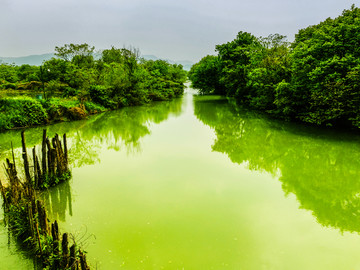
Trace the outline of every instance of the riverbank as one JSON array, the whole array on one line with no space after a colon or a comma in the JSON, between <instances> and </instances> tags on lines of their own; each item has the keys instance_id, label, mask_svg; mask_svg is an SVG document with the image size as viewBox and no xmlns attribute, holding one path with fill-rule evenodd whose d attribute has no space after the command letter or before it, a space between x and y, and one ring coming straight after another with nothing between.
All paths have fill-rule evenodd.
<instances>
[{"instance_id":1,"label":"riverbank","mask_svg":"<svg viewBox=\"0 0 360 270\"><path fill-rule=\"evenodd\" d=\"M81 102L79 99L75 98L69 99L56 97L46 100L40 100L35 98L24 96L19 96L13 97L0 98L0 132L13 129L25 128L44 125L54 124L54 123L80 120L84 119L90 115L96 114L124 107L124 106L113 108L107 108L97 103L90 101ZM139 103L129 104L128 106L144 105L159 99L163 101L182 96L183 90L175 95L164 95L160 98L150 100L145 103Z\"/></svg>"},{"instance_id":2,"label":"riverbank","mask_svg":"<svg viewBox=\"0 0 360 270\"><path fill-rule=\"evenodd\" d=\"M0 64L0 91L5 91L7 98L0 94L0 131L11 129L43 125L51 123L84 119L89 115L124 107L141 105L156 101L168 100L182 95L185 88L184 84L187 78L187 73L181 65L171 64L163 60L147 60L140 58L138 49L119 49L114 47L102 51L100 59L94 59L93 54L95 48L85 44L67 44L62 47L55 47L57 57L44 62L41 67L25 65L19 67L5 64ZM15 96L20 91L26 91L30 93L34 93L33 97Z\"/></svg>"},{"instance_id":3,"label":"riverbank","mask_svg":"<svg viewBox=\"0 0 360 270\"><path fill-rule=\"evenodd\" d=\"M217 56L209 55L202 58L198 63L194 64L189 73L189 77L192 82L192 86L204 94L212 93L234 97L238 103L280 119L307 123L319 126L360 129L360 110L358 105L360 98L359 84L360 72L360 54L357 48L360 38L359 32L354 30L359 28L360 9L353 6L349 9L343 11L341 15L333 19L329 18L324 21L300 30L292 43L288 42L285 36L278 34L272 34L267 37L257 37L249 33L240 31L234 40L216 46Z\"/></svg>"}]
</instances>

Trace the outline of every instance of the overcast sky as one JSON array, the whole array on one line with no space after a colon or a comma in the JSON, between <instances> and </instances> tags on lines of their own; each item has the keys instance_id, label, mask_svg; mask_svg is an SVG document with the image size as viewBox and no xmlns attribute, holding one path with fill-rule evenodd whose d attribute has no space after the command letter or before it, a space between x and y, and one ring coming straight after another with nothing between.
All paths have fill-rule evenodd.
<instances>
[{"instance_id":1,"label":"overcast sky","mask_svg":"<svg viewBox=\"0 0 360 270\"><path fill-rule=\"evenodd\" d=\"M334 18L341 14L344 9L349 9L354 2L359 8L359 0L216 0L116 0L0 0L0 56L4 57L15 56L23 56L53 52L55 46L61 46L68 43L87 43L101 49L114 47L132 46L139 48L142 54L152 54L162 58L197 61L207 54L213 54L215 45L224 43L233 40L239 31L246 31L258 36L265 36L276 33L286 35L291 42L298 30L325 20L328 16Z\"/></svg>"}]
</instances>

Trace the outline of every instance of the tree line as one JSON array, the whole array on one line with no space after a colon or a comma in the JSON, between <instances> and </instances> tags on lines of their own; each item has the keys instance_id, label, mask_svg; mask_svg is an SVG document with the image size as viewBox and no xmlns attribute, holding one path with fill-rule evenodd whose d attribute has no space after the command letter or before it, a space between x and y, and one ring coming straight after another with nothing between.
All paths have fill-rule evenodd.
<instances>
[{"instance_id":1,"label":"tree line","mask_svg":"<svg viewBox=\"0 0 360 270\"><path fill-rule=\"evenodd\" d=\"M255 109L263 111L276 117L288 120L295 120L319 125L360 127L360 9L353 6L348 10L344 10L341 15L334 19L329 18L318 24L300 30L295 36L295 40L291 43L287 41L285 36L278 34L273 34L266 37L258 37L246 32L239 32L233 41L216 46L217 55L210 55L206 56L193 66L189 73L189 77L192 82L193 87L198 89L203 94L218 94L232 96L240 103Z\"/></svg>"},{"instance_id":2,"label":"tree line","mask_svg":"<svg viewBox=\"0 0 360 270\"><path fill-rule=\"evenodd\" d=\"M66 44L60 47L55 47L56 57L46 61L40 66L0 64L0 88L9 92L13 90L25 90L34 91L43 95L43 99L39 101L31 98L0 98L0 130L5 129L30 125L43 124L50 120L59 120L64 117L70 119L82 118L88 114L128 106L139 105L154 101L167 100L182 95L185 87L184 83L187 79L187 73L181 65L169 63L163 60L146 60L140 57L140 51L134 48L118 48L114 47L104 50L95 57L95 48L86 44Z\"/></svg>"}]
</instances>

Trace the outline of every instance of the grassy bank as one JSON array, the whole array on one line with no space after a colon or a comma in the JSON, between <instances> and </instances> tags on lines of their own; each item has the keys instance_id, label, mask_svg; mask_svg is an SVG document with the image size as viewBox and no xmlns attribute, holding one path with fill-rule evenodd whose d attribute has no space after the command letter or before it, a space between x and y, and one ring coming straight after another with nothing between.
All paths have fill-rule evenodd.
<instances>
[{"instance_id":1,"label":"grassy bank","mask_svg":"<svg viewBox=\"0 0 360 270\"><path fill-rule=\"evenodd\" d=\"M103 112L109 109L92 102L87 102L81 103L77 100L73 100L60 98L53 98L45 101L41 101L28 97L20 97L8 98L10 97L0 99L0 131L17 128L48 124L56 122L68 121L84 119L87 115Z\"/></svg>"}]
</instances>

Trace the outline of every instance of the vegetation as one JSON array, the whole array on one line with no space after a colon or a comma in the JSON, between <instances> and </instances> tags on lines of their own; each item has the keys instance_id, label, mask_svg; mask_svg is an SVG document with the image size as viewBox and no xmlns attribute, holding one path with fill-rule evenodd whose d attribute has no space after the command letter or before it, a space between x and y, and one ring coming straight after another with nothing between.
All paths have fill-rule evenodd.
<instances>
[{"instance_id":1,"label":"vegetation","mask_svg":"<svg viewBox=\"0 0 360 270\"><path fill-rule=\"evenodd\" d=\"M8 93L18 94L25 91L35 94L41 94L43 99L38 101L33 98L0 98L0 130L43 124L52 121L58 121L82 119L89 114L115 109L126 106L141 105L156 100L167 100L182 95L187 75L181 65L171 64L163 60L149 61L140 58L138 50L131 48L113 48L102 51L100 59L95 60L94 55L95 48L85 44L67 44L62 47L55 48L57 58L53 58L45 62L39 67L27 65L17 66L6 64L0 64L0 88Z\"/></svg>"},{"instance_id":2,"label":"vegetation","mask_svg":"<svg viewBox=\"0 0 360 270\"><path fill-rule=\"evenodd\" d=\"M245 32L239 32L234 40L225 44L216 46L217 56L206 56L190 70L189 77L194 87L200 89L200 93L208 94L213 93L234 96L238 102L280 118L290 120L296 120L321 125L343 125L355 127L360 127L360 87L360 51L357 45L360 40L360 9L353 6L348 10L344 10L341 16L334 19L329 18L319 24L300 30L292 44L286 41L285 37L277 34L259 38Z\"/></svg>"},{"instance_id":3,"label":"vegetation","mask_svg":"<svg viewBox=\"0 0 360 270\"><path fill-rule=\"evenodd\" d=\"M48 215L44 207L43 202L37 199L38 195L36 190L50 187L68 179L71 174L68 165L66 137L64 133L64 150L57 134L52 140L52 147L44 129L43 135L42 152L41 162L36 154L35 146L33 149L33 159L32 174L30 174L30 168L25 141L24 130L22 133L22 153L25 176L25 178L22 182L18 176L14 153L12 151L12 156L13 164L8 158L4 166L6 171L7 181L5 186L0 179L0 192L3 203L4 214L6 221L6 225L11 233L21 246L29 250L30 254L34 255L36 265L43 269L75 269L88 270L90 269L86 261L86 256L73 240L73 244L69 247L69 233L64 233L61 237L57 221L49 224Z\"/></svg>"}]
</instances>

